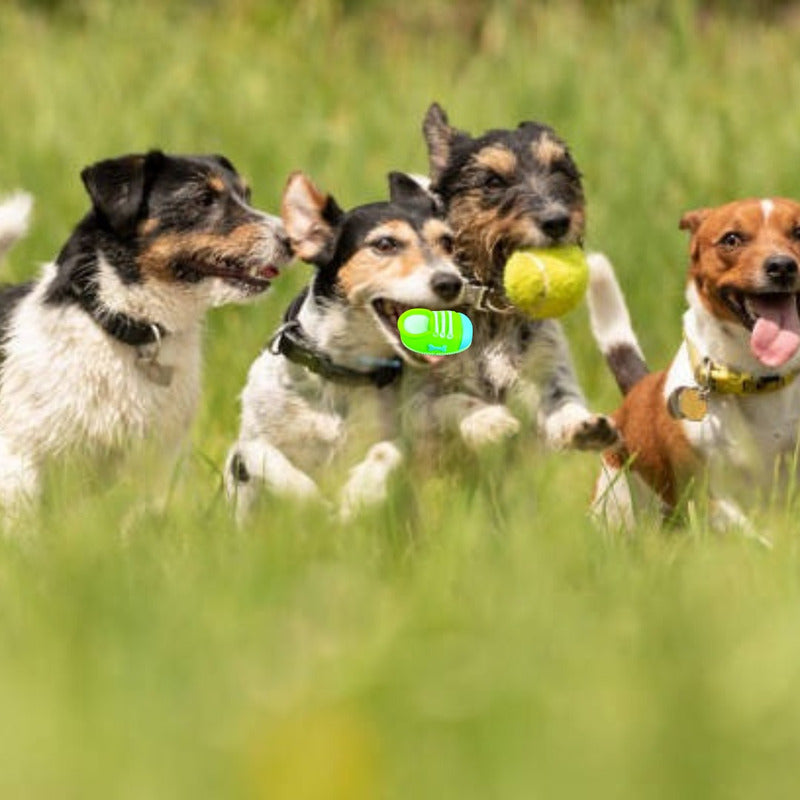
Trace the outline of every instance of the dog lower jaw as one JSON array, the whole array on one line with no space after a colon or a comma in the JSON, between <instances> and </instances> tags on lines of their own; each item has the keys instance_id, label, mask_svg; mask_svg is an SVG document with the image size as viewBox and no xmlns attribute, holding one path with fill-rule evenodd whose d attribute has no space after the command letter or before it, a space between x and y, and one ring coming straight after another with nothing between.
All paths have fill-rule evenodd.
<instances>
[{"instance_id":1,"label":"dog lower jaw","mask_svg":"<svg viewBox=\"0 0 800 800\"><path fill-rule=\"evenodd\" d=\"M422 304L411 305L386 298L374 298L369 304L370 312L377 321L381 330L397 355L405 362L415 366L435 363L441 356L428 356L414 352L405 347L401 340L397 323L402 313L413 308L426 307Z\"/></svg>"}]
</instances>

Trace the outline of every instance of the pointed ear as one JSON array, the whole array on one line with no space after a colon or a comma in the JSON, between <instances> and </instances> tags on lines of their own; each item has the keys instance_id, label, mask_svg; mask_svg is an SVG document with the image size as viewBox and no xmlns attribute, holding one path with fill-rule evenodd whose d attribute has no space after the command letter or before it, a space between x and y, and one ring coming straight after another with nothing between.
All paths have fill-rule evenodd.
<instances>
[{"instance_id":1,"label":"pointed ear","mask_svg":"<svg viewBox=\"0 0 800 800\"><path fill-rule=\"evenodd\" d=\"M421 209L425 214L438 215L442 213L441 203L433 193L427 188L430 184L427 178L414 176L397 171L389 172L390 202L401 205L414 205Z\"/></svg>"},{"instance_id":2,"label":"pointed ear","mask_svg":"<svg viewBox=\"0 0 800 800\"><path fill-rule=\"evenodd\" d=\"M449 124L447 115L443 109L438 103L434 102L427 111L423 122L423 132L428 148L430 171L430 178L435 183L441 176L448 163L453 143L458 137L464 135Z\"/></svg>"},{"instance_id":3,"label":"pointed ear","mask_svg":"<svg viewBox=\"0 0 800 800\"><path fill-rule=\"evenodd\" d=\"M684 230L688 230L693 236L708 215L711 209L702 208L685 212L679 222L679 229Z\"/></svg>"},{"instance_id":4,"label":"pointed ear","mask_svg":"<svg viewBox=\"0 0 800 800\"><path fill-rule=\"evenodd\" d=\"M320 192L303 172L295 172L290 175L282 197L281 216L295 254L303 260L313 263L324 260L329 253L335 240L336 227L344 214L333 198Z\"/></svg>"},{"instance_id":5,"label":"pointed ear","mask_svg":"<svg viewBox=\"0 0 800 800\"><path fill-rule=\"evenodd\" d=\"M81 173L81 178L93 204L95 210L115 232L121 235L130 234L135 228L151 177L160 169L167 157L159 151L153 151L145 155L131 155L101 161L87 167Z\"/></svg>"}]
</instances>

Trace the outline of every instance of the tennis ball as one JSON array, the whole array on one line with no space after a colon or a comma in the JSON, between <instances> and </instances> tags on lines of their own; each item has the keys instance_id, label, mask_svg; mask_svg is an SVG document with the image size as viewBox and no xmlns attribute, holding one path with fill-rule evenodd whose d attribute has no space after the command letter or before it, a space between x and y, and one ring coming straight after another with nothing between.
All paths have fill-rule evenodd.
<instances>
[{"instance_id":1,"label":"tennis ball","mask_svg":"<svg viewBox=\"0 0 800 800\"><path fill-rule=\"evenodd\" d=\"M504 290L509 301L523 312L534 318L548 318L562 316L571 310L579 303L587 288L589 275L587 263L582 249L577 246L561 246L550 248L519 250L513 253L506 263L504 271Z\"/></svg>"}]
</instances>

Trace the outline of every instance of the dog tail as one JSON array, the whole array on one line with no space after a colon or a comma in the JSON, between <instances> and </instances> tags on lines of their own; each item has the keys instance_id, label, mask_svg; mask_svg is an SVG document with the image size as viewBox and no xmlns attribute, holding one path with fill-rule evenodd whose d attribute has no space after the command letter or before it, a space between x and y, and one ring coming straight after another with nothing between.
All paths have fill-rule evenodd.
<instances>
[{"instance_id":1,"label":"dog tail","mask_svg":"<svg viewBox=\"0 0 800 800\"><path fill-rule=\"evenodd\" d=\"M27 193L18 191L4 199L0 204L0 258L2 258L15 242L26 234L33 204L33 197Z\"/></svg>"},{"instance_id":2,"label":"dog tail","mask_svg":"<svg viewBox=\"0 0 800 800\"><path fill-rule=\"evenodd\" d=\"M592 332L621 391L624 395L649 372L644 357L633 329L627 307L610 261L602 253L592 253L587 256L590 272L588 302Z\"/></svg>"}]
</instances>

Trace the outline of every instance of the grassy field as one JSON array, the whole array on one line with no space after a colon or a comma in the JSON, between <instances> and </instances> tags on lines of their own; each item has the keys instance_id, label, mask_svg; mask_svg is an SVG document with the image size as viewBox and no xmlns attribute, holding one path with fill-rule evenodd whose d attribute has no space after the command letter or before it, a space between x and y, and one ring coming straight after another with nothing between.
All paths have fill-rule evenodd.
<instances>
[{"instance_id":1,"label":"grassy field","mask_svg":"<svg viewBox=\"0 0 800 800\"><path fill-rule=\"evenodd\" d=\"M597 461L590 455L545 455L521 441L510 458L488 457L471 487L447 475L405 489L385 511L345 528L288 503L266 504L248 528L236 531L221 500L219 466L238 425L238 395L249 366L308 270L298 265L256 306L218 310L209 318L204 400L165 515L129 522L146 480L132 476L109 488L74 464L54 468L34 536L0 541L0 798L268 798L274 800L389 798L795 798L800 771L800 548L794 499L779 497L756 517L775 549L708 534L699 522L665 532L646 521L631 540L598 533L584 516ZM97 158L158 146L171 151L224 151L251 180L256 204L274 211L288 171L302 167L347 206L384 196L387 170L427 168L419 123L430 100L440 100L456 124L473 132L533 118L550 122L570 143L585 176L589 205L589 246L605 249L617 264L644 347L654 365L666 361L679 338L686 242L676 223L683 210L748 195L800 195L800 137L793 100L800 76L798 17L786 14L768 21L697 12L691 3L594 5L456 2L303 2L151 3L84 2L0 7L0 192L24 186L38 199L34 228L3 268L8 279L23 279L53 255L86 207L78 170ZM594 407L612 409L618 395L592 344L583 308L566 320L582 380Z\"/></svg>"}]
</instances>

